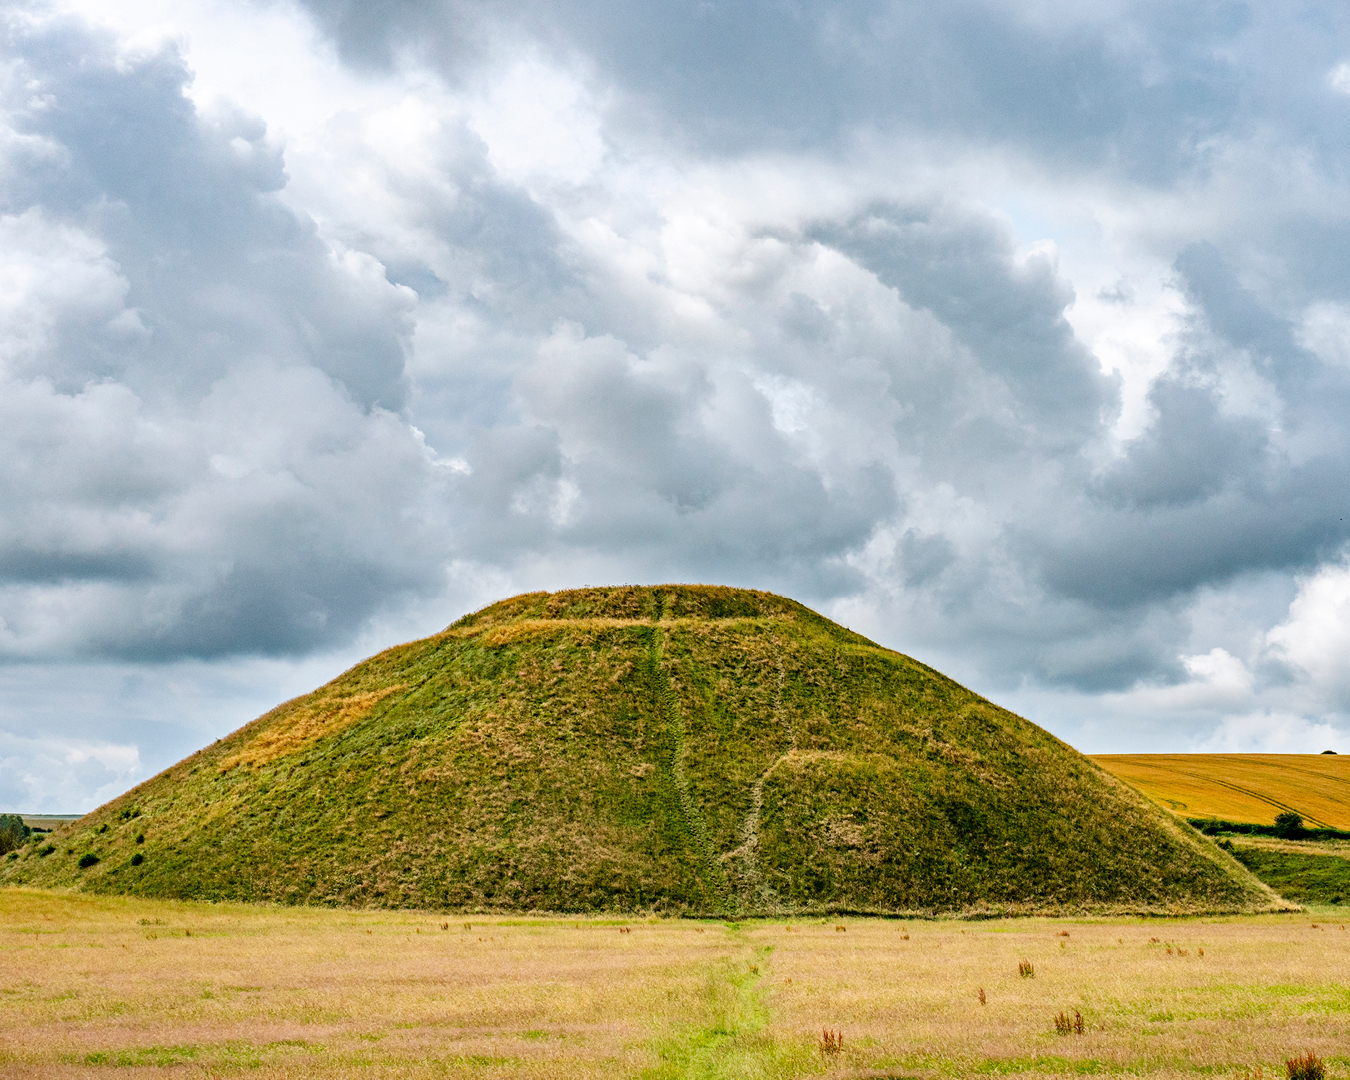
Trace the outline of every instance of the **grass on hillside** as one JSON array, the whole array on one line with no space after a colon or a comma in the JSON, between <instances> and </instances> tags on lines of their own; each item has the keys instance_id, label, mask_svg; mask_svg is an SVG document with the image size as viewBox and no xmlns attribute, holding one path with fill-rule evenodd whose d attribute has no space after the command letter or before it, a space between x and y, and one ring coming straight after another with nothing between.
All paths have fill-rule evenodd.
<instances>
[{"instance_id":1,"label":"grass on hillside","mask_svg":"<svg viewBox=\"0 0 1350 1080\"><path fill-rule=\"evenodd\" d=\"M455 920L427 912L372 912L158 901L0 888L0 1071L9 1076L74 1077L116 1068L165 1069L187 1076L318 1077L378 1076L572 1080L859 1076L949 1078L1014 1073L1028 1078L1113 1072L1154 1079L1284 1077L1283 1061L1309 1050L1326 1060L1329 1080L1350 1078L1349 930L1330 913L1211 919L992 920L979 923L852 919L723 922L658 919L508 918ZM1083 1019L1083 1033L1057 1034L1055 1018ZM839 1054L821 1053L824 1029L843 1036Z\"/></svg>"},{"instance_id":2,"label":"grass on hillside","mask_svg":"<svg viewBox=\"0 0 1350 1080\"><path fill-rule=\"evenodd\" d=\"M0 882L143 895L450 910L661 911L671 913L938 912L1226 911L1267 909L1279 901L1215 846L1052 736L910 658L878 646L786 599L742 590L673 586L584 590L517 597L460 620L441 634L385 651L315 692L287 703L0 865Z\"/></svg>"},{"instance_id":3,"label":"grass on hillside","mask_svg":"<svg viewBox=\"0 0 1350 1080\"><path fill-rule=\"evenodd\" d=\"M1289 809L1301 815L1307 825L1350 830L1350 755L1194 754L1147 754L1143 755L1093 755L1093 761L1179 815L1188 818L1210 817L1231 821L1272 824L1278 814Z\"/></svg>"}]
</instances>

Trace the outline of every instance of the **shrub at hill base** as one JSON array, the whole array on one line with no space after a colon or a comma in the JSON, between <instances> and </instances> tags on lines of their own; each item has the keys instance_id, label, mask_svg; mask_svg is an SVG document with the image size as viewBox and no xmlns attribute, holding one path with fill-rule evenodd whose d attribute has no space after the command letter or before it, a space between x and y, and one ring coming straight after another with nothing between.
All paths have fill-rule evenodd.
<instances>
[{"instance_id":1,"label":"shrub at hill base","mask_svg":"<svg viewBox=\"0 0 1350 1080\"><path fill-rule=\"evenodd\" d=\"M30 829L24 825L22 817L16 814L0 814L0 856L14 851L26 843L30 833Z\"/></svg>"},{"instance_id":2,"label":"shrub at hill base","mask_svg":"<svg viewBox=\"0 0 1350 1080\"><path fill-rule=\"evenodd\" d=\"M29 854L0 868L0 880L145 895L426 908L571 911L651 909L675 913L1106 911L1186 912L1267 908L1280 902L1229 856L1046 732L907 657L880 647L791 601L765 593L697 586L590 589L516 597L464 618L436 636L385 651L311 694L287 703L56 834L56 854Z\"/></svg>"}]
</instances>

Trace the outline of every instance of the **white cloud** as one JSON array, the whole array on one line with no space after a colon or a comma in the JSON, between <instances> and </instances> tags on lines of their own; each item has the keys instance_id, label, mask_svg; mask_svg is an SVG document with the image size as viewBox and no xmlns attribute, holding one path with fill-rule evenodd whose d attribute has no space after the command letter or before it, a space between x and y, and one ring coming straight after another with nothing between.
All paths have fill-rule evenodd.
<instances>
[{"instance_id":1,"label":"white cloud","mask_svg":"<svg viewBox=\"0 0 1350 1080\"><path fill-rule=\"evenodd\" d=\"M500 175L511 181L529 185L533 179L582 185L603 165L606 150L601 131L601 120L584 80L577 73L561 70L536 53L514 60L492 78L481 95L469 105L471 127L486 143L490 162Z\"/></svg>"},{"instance_id":2,"label":"white cloud","mask_svg":"<svg viewBox=\"0 0 1350 1080\"><path fill-rule=\"evenodd\" d=\"M1321 301L1310 305L1303 312L1297 332L1299 343L1319 357L1324 363L1350 368L1350 305L1341 302Z\"/></svg>"},{"instance_id":3,"label":"white cloud","mask_svg":"<svg viewBox=\"0 0 1350 1080\"><path fill-rule=\"evenodd\" d=\"M1317 572L1301 580L1287 618L1269 631L1267 637L1272 653L1300 670L1311 682L1315 695L1328 710L1350 711L1350 666L1345 662L1350 653L1350 565L1340 562L1321 567Z\"/></svg>"},{"instance_id":4,"label":"white cloud","mask_svg":"<svg viewBox=\"0 0 1350 1080\"><path fill-rule=\"evenodd\" d=\"M1350 739L1344 730L1326 722L1318 722L1295 714L1264 712L1222 718L1213 732L1196 744L1195 751L1206 753L1251 753L1300 754L1319 753L1327 749L1350 754Z\"/></svg>"},{"instance_id":5,"label":"white cloud","mask_svg":"<svg viewBox=\"0 0 1350 1080\"><path fill-rule=\"evenodd\" d=\"M76 740L58 736L26 738L0 731L0 806L9 812L30 813L83 813L118 795L143 777L138 746Z\"/></svg>"}]
</instances>

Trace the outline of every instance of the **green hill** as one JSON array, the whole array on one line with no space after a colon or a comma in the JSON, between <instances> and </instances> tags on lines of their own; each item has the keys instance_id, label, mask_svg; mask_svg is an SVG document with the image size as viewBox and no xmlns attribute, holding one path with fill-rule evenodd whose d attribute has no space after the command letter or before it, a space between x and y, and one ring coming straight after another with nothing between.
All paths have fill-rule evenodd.
<instances>
[{"instance_id":1,"label":"green hill","mask_svg":"<svg viewBox=\"0 0 1350 1080\"><path fill-rule=\"evenodd\" d=\"M290 701L5 862L0 881L142 895L421 908L576 911L634 909L707 913L1253 910L1279 901L1230 857L1051 735L908 657L880 647L791 601L765 593L700 586L603 588L523 595L467 616L440 634L382 652L309 695Z\"/></svg>"}]
</instances>

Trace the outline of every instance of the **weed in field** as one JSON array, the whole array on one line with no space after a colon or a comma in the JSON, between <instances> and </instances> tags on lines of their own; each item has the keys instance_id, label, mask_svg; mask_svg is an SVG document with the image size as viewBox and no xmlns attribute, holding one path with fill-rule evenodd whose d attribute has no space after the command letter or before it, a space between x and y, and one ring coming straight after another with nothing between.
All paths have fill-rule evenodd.
<instances>
[{"instance_id":1,"label":"weed in field","mask_svg":"<svg viewBox=\"0 0 1350 1080\"><path fill-rule=\"evenodd\" d=\"M819 1045L820 1052L824 1055L829 1056L837 1055L843 1048L843 1040L841 1031L827 1029L823 1029ZM1304 1080L1304 1078L1298 1078L1298 1080ZM1320 1080L1320 1077L1315 1079Z\"/></svg>"},{"instance_id":2,"label":"weed in field","mask_svg":"<svg viewBox=\"0 0 1350 1080\"><path fill-rule=\"evenodd\" d=\"M1066 937L1064 938L1070 937L1070 931L1064 930L1059 932L1057 936L1062 937Z\"/></svg>"},{"instance_id":3,"label":"weed in field","mask_svg":"<svg viewBox=\"0 0 1350 1080\"><path fill-rule=\"evenodd\" d=\"M1034 977L1034 967L1029 961L1023 960L1019 962L1018 972L1022 978L1029 978Z\"/></svg>"},{"instance_id":4,"label":"weed in field","mask_svg":"<svg viewBox=\"0 0 1350 1080\"><path fill-rule=\"evenodd\" d=\"M1066 1035L1073 1034L1082 1035L1085 1031L1085 1025L1080 1011L1076 1009L1071 1019L1065 1012L1060 1012L1054 1019L1056 1031L1059 1035Z\"/></svg>"},{"instance_id":5,"label":"weed in field","mask_svg":"<svg viewBox=\"0 0 1350 1080\"><path fill-rule=\"evenodd\" d=\"M987 1003L985 990L981 987L978 991L978 999L981 1005L986 1005Z\"/></svg>"},{"instance_id":6,"label":"weed in field","mask_svg":"<svg viewBox=\"0 0 1350 1080\"><path fill-rule=\"evenodd\" d=\"M1286 1061L1286 1067L1288 1080L1324 1080L1326 1074L1325 1065L1321 1058L1316 1055L1311 1051L1307 1051L1303 1054Z\"/></svg>"},{"instance_id":7,"label":"weed in field","mask_svg":"<svg viewBox=\"0 0 1350 1080\"><path fill-rule=\"evenodd\" d=\"M846 932L846 926L842 925L835 925L835 932Z\"/></svg>"},{"instance_id":8,"label":"weed in field","mask_svg":"<svg viewBox=\"0 0 1350 1080\"><path fill-rule=\"evenodd\" d=\"M144 862L144 855L138 851L132 857L130 861L131 865L138 866Z\"/></svg>"}]
</instances>

